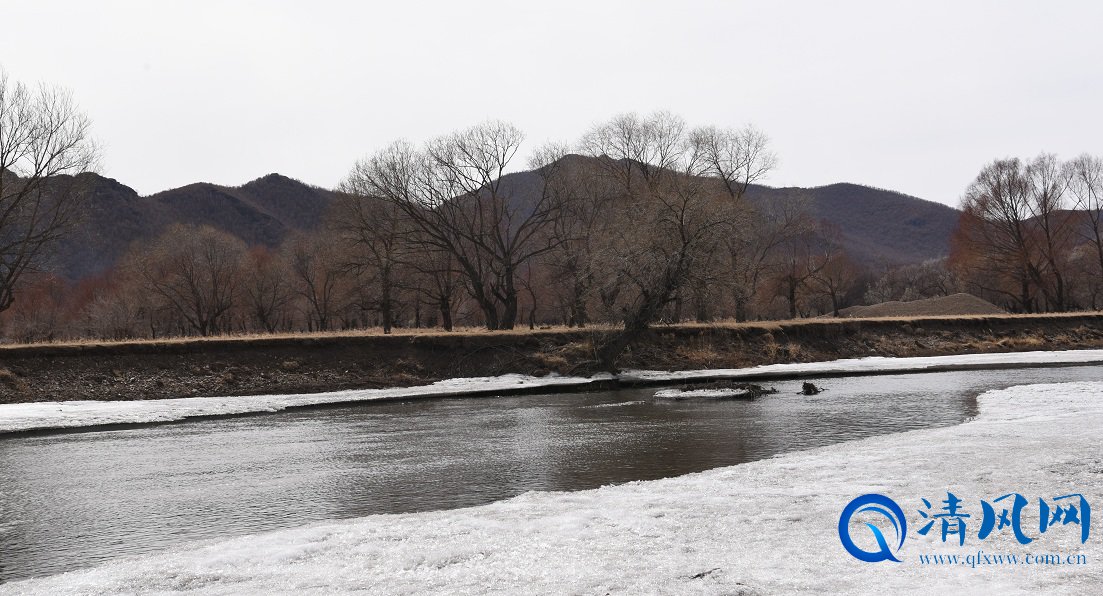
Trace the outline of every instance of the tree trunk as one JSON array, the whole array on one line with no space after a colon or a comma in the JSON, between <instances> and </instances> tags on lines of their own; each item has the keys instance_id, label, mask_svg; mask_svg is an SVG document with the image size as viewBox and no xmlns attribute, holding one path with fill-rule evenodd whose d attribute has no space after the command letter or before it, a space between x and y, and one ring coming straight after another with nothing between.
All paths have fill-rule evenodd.
<instances>
[{"instance_id":1,"label":"tree trunk","mask_svg":"<svg viewBox=\"0 0 1103 596\"><path fill-rule=\"evenodd\" d=\"M441 298L439 305L439 307L442 319L442 325L445 331L453 331L453 324L450 300L447 296Z\"/></svg>"},{"instance_id":2,"label":"tree trunk","mask_svg":"<svg viewBox=\"0 0 1103 596\"><path fill-rule=\"evenodd\" d=\"M504 274L504 287L501 295L503 308L502 315L500 322L500 329L506 330L510 330L514 328L518 318L518 293L513 280L513 272L510 270Z\"/></svg>"},{"instance_id":3,"label":"tree trunk","mask_svg":"<svg viewBox=\"0 0 1103 596\"><path fill-rule=\"evenodd\" d=\"M503 312L499 328L503 330L511 330L515 327L518 316L518 303L517 294L513 293L506 300L503 308Z\"/></svg>"},{"instance_id":4,"label":"tree trunk","mask_svg":"<svg viewBox=\"0 0 1103 596\"><path fill-rule=\"evenodd\" d=\"M787 293L787 297L789 304L789 315L791 319L797 319L797 313L796 296L797 284L795 278L790 278L786 281L788 282Z\"/></svg>"},{"instance_id":5,"label":"tree trunk","mask_svg":"<svg viewBox=\"0 0 1103 596\"><path fill-rule=\"evenodd\" d=\"M588 323L588 314L585 296L586 286L577 280L573 287L572 298L570 309L570 321L569 326L576 326L583 329Z\"/></svg>"},{"instance_id":6,"label":"tree trunk","mask_svg":"<svg viewBox=\"0 0 1103 596\"><path fill-rule=\"evenodd\" d=\"M380 303L383 328L384 334L391 334L393 323L393 305L391 272L389 267L384 267L381 273L381 299Z\"/></svg>"},{"instance_id":7,"label":"tree trunk","mask_svg":"<svg viewBox=\"0 0 1103 596\"><path fill-rule=\"evenodd\" d=\"M735 317L737 322L745 322L748 318L747 306L749 301L741 291L736 293L735 300Z\"/></svg>"}]
</instances>

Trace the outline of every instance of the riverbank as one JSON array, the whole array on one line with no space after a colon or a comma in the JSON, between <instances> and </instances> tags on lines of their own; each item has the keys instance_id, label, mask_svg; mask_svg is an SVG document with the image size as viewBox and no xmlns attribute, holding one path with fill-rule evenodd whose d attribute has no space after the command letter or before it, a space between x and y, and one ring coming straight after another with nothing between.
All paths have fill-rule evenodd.
<instances>
[{"instance_id":1,"label":"riverbank","mask_svg":"<svg viewBox=\"0 0 1103 596\"><path fill-rule=\"evenodd\" d=\"M1019 369L1103 364L1103 350L1079 350L1020 352L900 358L871 357L820 362L772 364L749 368L672 371L636 370L613 375L602 373L589 377L571 377L551 374L540 377L512 374L493 377L455 378L424 385L378 389L363 389L313 393L133 400L77 400L0 404L0 435L61 432L81 430L103 430L195 420L262 414L294 409L333 406L357 403L575 392L713 382L766 383L773 381L799 379L824 379L832 377L979 370Z\"/></svg>"},{"instance_id":2,"label":"riverbank","mask_svg":"<svg viewBox=\"0 0 1103 596\"><path fill-rule=\"evenodd\" d=\"M550 375L590 377L596 372L592 346L614 331L605 329L398 334L388 336L359 334L64 344L0 347L0 404L74 400L127 400L217 396L289 394L422 385L446 379L516 374L539 377ZM762 323L658 326L627 352L618 364L625 369L685 370L748 367L775 363L812 362L871 356L908 357L956 354L1103 348L1103 313L1080 314L941 317L906 319L821 319Z\"/></svg>"},{"instance_id":3,"label":"riverbank","mask_svg":"<svg viewBox=\"0 0 1103 596\"><path fill-rule=\"evenodd\" d=\"M481 507L413 514L376 516L193 545L150 556L121 560L93 569L0 586L3 594L101 594L184 591L201 594L378 592L393 593L668 593L672 594L877 593L1005 593L1090 594L1103 582L1103 540L1093 532L1083 544L1078 524L1057 525L1040 534L1036 514L1024 513L1023 529L1034 542L1021 546L1007 527L980 540L981 500L990 502L1011 491L1023 494L1035 508L1038 501L1078 492L1094 503L1103 493L1097 430L1103 422L1103 383L1085 382L1020 387L982 394L977 418L961 425L872 438L666 480L632 483L573 493L534 493ZM852 498L871 492L887 495L902 506L908 528L903 546L895 552L902 562L865 563L851 557L842 547L837 530L840 512ZM921 536L923 498L939 504L949 490L962 500L962 512L969 514L965 543L943 542L937 530ZM1084 564L1026 564L1027 555L1083 556ZM925 555L977 557L978 552L991 557L957 565L922 563ZM860 543L863 523L850 526Z\"/></svg>"}]
</instances>

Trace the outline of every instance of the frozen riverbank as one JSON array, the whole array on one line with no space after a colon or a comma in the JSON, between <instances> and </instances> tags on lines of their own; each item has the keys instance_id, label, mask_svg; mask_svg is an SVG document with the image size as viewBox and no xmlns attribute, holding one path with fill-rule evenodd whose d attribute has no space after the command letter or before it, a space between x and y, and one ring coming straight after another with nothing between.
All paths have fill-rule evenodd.
<instances>
[{"instance_id":1,"label":"frozen riverbank","mask_svg":"<svg viewBox=\"0 0 1103 596\"><path fill-rule=\"evenodd\" d=\"M1103 452L1097 437L1103 418L1103 383L1086 382L1018 387L982 395L978 419L958 426L873 438L667 480L629 484L575 493L533 493L483 507L417 514L378 516L205 544L49 578L0 586L0 593L70 594L193 591L200 593L322 593L362 591L374 593L476 592L517 593L880 593L913 592L1092 593L1103 581L1103 537L1093 534L1082 546L1078 526L1060 526L1039 537L1035 520L1023 526L1037 540L1021 547L1007 528L979 543L972 525L965 546L942 543L934 531L924 538L916 533L921 498L940 499L954 491L979 525L979 502L1017 491L1033 501L1077 492L1098 503L1103 487ZM889 495L901 504L909 522L907 540L898 553L903 563L862 563L845 553L835 528L842 508L853 498L868 491ZM1084 554L1087 564L1071 566L922 566L921 554L975 554L978 549L990 554Z\"/></svg>"},{"instance_id":2,"label":"frozen riverbank","mask_svg":"<svg viewBox=\"0 0 1103 596\"><path fill-rule=\"evenodd\" d=\"M391 335L361 332L242 337L184 338L96 343L83 342L0 347L0 403L53 402L71 400L118 401L244 395L283 395L424 385L445 379L491 377L512 374L540 376L550 374L588 376L605 371L594 358L595 350L619 331L614 328L442 332L430 330L397 330ZM1061 313L1057 314L930 317L899 319L807 319L734 323L659 325L646 332L616 363L621 370L646 369L677 371L747 368L760 365L794 362L817 362L874 356L899 358L1045 350L1103 349L1103 313Z\"/></svg>"},{"instance_id":3,"label":"frozen riverbank","mask_svg":"<svg viewBox=\"0 0 1103 596\"><path fill-rule=\"evenodd\" d=\"M785 377L828 376L995 368L1103 363L1103 350L1070 350L900 358L874 357L807 363L775 364L742 369L717 369L669 372L659 371L628 371L616 377L606 375L583 377L507 375L492 377L451 379L424 386L387 389L369 389L305 394L183 398L128 401L77 401L0 404L0 434L42 430L92 427L113 425L163 423L195 418L274 412L294 408L378 400L399 400L461 396L527 393L536 391L581 390L608 387L613 380L627 385L724 379L736 381L766 381Z\"/></svg>"}]
</instances>

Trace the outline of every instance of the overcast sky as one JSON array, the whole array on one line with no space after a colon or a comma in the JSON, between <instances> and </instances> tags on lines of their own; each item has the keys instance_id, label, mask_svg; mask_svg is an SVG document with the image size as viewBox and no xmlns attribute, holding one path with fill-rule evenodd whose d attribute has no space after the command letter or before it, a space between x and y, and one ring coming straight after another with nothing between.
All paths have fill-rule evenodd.
<instances>
[{"instance_id":1,"label":"overcast sky","mask_svg":"<svg viewBox=\"0 0 1103 596\"><path fill-rule=\"evenodd\" d=\"M623 112L668 109L693 124L756 125L770 136L781 163L765 182L774 186L813 186L845 181L882 187L953 205L984 163L1004 156L1103 154L1103 2L776 2L634 1L466 2L95 1L4 1L0 2L0 65L16 80L67 86L91 118L104 149L103 172L145 194L202 180L233 186L274 171L328 188L337 184L357 159L401 137L419 141L491 118L509 120L527 132L526 149L547 140L574 141L593 124Z\"/></svg>"}]
</instances>

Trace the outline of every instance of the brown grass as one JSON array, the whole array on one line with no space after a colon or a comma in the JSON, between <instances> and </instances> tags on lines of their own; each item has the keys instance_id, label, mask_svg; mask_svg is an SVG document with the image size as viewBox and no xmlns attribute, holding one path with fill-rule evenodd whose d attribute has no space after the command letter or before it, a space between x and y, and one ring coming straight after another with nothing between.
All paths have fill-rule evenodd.
<instances>
[{"instance_id":1,"label":"brown grass","mask_svg":"<svg viewBox=\"0 0 1103 596\"><path fill-rule=\"evenodd\" d=\"M547 326L531 330L527 327L490 331L480 327L465 327L449 332L436 328L395 328L391 334L384 334L381 328L375 328L318 332L264 333L235 333L204 337L180 336L150 339L146 338L120 340L72 339L45 342L0 344L0 354L7 350L16 350L46 346L57 347L91 348L101 346L143 345L147 346L216 343L239 343L368 337L403 337L450 338L498 336L503 337L549 337L567 334L602 334L618 331L619 327L611 325L593 325L585 328L571 328L564 326ZM1037 314L1000 314L904 316L849 318L822 317L784 320L739 322L732 320L721 320L702 323L688 322L676 324L654 324L655 331L686 329L709 329L760 330L767 333L783 332L794 327L837 324L851 325L865 321L873 322L906 323L916 326L926 321L939 322L966 321L991 321L1035 319L1040 322L1080 317L1103 316L1103 311L1082 311L1076 312Z\"/></svg>"}]
</instances>

